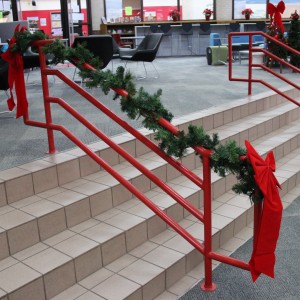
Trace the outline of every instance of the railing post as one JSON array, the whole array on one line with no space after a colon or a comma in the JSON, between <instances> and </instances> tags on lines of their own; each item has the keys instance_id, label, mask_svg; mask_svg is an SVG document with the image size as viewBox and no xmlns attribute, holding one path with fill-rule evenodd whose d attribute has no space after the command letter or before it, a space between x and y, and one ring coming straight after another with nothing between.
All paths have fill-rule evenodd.
<instances>
[{"instance_id":1,"label":"railing post","mask_svg":"<svg viewBox=\"0 0 300 300\"><path fill-rule=\"evenodd\" d=\"M232 59L233 61L232 57L233 53L232 52L232 37L230 33L229 32L228 41L228 57L229 63L228 68L229 76L229 80L231 80L232 76L232 62L233 64Z\"/></svg>"},{"instance_id":2,"label":"railing post","mask_svg":"<svg viewBox=\"0 0 300 300\"><path fill-rule=\"evenodd\" d=\"M252 53L253 55L252 48L252 34L249 34L249 57L248 74L248 95L251 95L252 93Z\"/></svg>"},{"instance_id":3,"label":"railing post","mask_svg":"<svg viewBox=\"0 0 300 300\"><path fill-rule=\"evenodd\" d=\"M212 260L209 255L212 251L212 226L211 203L211 178L210 161L210 157L206 155L203 155L203 174L204 196L204 250L205 276L204 281L201 285L201 289L205 291L214 291L217 285L212 282Z\"/></svg>"},{"instance_id":4,"label":"railing post","mask_svg":"<svg viewBox=\"0 0 300 300\"><path fill-rule=\"evenodd\" d=\"M51 154L55 153L56 149L55 150L54 136L53 129L49 128L52 123L51 107L51 103L48 101L49 95L49 89L48 80L47 76L44 71L46 68L46 60L44 52L42 50L42 45L39 45L38 48L40 64L41 72L41 79L43 91L44 105L45 112L45 116L47 128L48 143L49 153Z\"/></svg>"}]
</instances>

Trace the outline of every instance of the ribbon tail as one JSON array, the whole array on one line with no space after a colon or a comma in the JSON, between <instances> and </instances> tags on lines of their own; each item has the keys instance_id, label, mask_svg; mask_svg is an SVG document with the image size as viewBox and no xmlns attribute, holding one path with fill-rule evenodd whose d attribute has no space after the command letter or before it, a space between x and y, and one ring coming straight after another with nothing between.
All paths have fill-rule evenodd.
<instances>
[{"instance_id":1,"label":"ribbon tail","mask_svg":"<svg viewBox=\"0 0 300 300\"><path fill-rule=\"evenodd\" d=\"M18 102L17 109L16 118L18 118L27 114L28 110L28 104L26 94L25 84L24 75L23 60L21 56L19 54L18 59L18 71L16 75L15 88Z\"/></svg>"},{"instance_id":2,"label":"ribbon tail","mask_svg":"<svg viewBox=\"0 0 300 300\"><path fill-rule=\"evenodd\" d=\"M7 101L8 108L11 112L14 108L15 106L15 103L13 97L12 91L10 88L10 97Z\"/></svg>"}]
</instances>

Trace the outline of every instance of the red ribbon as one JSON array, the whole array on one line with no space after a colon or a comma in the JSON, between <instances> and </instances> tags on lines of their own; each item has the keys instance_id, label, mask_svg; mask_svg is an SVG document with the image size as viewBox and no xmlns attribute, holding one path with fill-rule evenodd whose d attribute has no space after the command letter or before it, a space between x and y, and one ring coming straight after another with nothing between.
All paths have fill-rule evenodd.
<instances>
[{"instance_id":1,"label":"red ribbon","mask_svg":"<svg viewBox=\"0 0 300 300\"><path fill-rule=\"evenodd\" d=\"M2 58L9 63L8 81L10 92L10 97L7 101L8 107L11 112L14 109L15 105L14 97L12 91L15 83L15 90L17 98L17 105L16 118L23 116L28 113L28 104L26 94L25 84L24 77L24 72L23 59L21 54L18 51L12 52L12 49L16 41L15 37L13 36L10 41L8 50L1 55ZM26 27L22 27L19 31L20 24L19 23L15 29L15 32L21 32L28 29Z\"/></svg>"},{"instance_id":2,"label":"red ribbon","mask_svg":"<svg viewBox=\"0 0 300 300\"><path fill-rule=\"evenodd\" d=\"M273 173L275 170L275 161L273 152L268 153L266 158L264 161L248 141L245 141L247 152L247 156L251 163L255 173L254 178L264 196L263 207L259 222L257 235L254 244L252 256L249 262L253 282L259 277L261 273L274 278L275 254L276 246L279 235L283 207L279 196L278 187L282 188Z\"/></svg>"},{"instance_id":3,"label":"red ribbon","mask_svg":"<svg viewBox=\"0 0 300 300\"><path fill-rule=\"evenodd\" d=\"M285 30L284 31L284 26L282 22L282 18L281 15L285 10L285 3L282 1L281 1L277 4L277 8L274 4L270 3L268 3L267 9L268 13L271 17L272 19L274 15L274 22L278 25L281 30L282 34L283 34Z\"/></svg>"}]
</instances>

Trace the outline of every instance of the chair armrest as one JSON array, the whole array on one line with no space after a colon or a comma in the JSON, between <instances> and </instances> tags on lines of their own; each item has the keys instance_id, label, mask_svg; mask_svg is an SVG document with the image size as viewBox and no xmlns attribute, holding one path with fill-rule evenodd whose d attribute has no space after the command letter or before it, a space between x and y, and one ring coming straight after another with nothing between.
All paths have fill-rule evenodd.
<instances>
[{"instance_id":1,"label":"chair armrest","mask_svg":"<svg viewBox=\"0 0 300 300\"><path fill-rule=\"evenodd\" d=\"M137 50L138 49L125 49L119 48L119 53L120 57L125 56L131 56L135 54Z\"/></svg>"}]
</instances>

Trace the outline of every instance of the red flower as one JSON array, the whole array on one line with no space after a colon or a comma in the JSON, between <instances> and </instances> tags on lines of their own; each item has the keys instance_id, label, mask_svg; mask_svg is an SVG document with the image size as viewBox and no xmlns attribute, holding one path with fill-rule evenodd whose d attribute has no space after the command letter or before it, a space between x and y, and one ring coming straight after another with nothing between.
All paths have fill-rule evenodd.
<instances>
[{"instance_id":1,"label":"red flower","mask_svg":"<svg viewBox=\"0 0 300 300\"><path fill-rule=\"evenodd\" d=\"M170 17L174 18L175 16L175 18L178 17L176 18L180 17L180 14L178 10L177 9L173 9L175 10L172 10L169 14Z\"/></svg>"},{"instance_id":2,"label":"red flower","mask_svg":"<svg viewBox=\"0 0 300 300\"><path fill-rule=\"evenodd\" d=\"M211 16L214 12L210 9L206 8L203 12L203 14L207 16Z\"/></svg>"},{"instance_id":3,"label":"red flower","mask_svg":"<svg viewBox=\"0 0 300 300\"><path fill-rule=\"evenodd\" d=\"M245 8L247 9L242 10L242 15L250 15L254 13L250 8Z\"/></svg>"},{"instance_id":4,"label":"red flower","mask_svg":"<svg viewBox=\"0 0 300 300\"><path fill-rule=\"evenodd\" d=\"M299 19L299 15L296 9L295 12L292 14L291 14L290 18L294 20L298 20Z\"/></svg>"}]
</instances>

